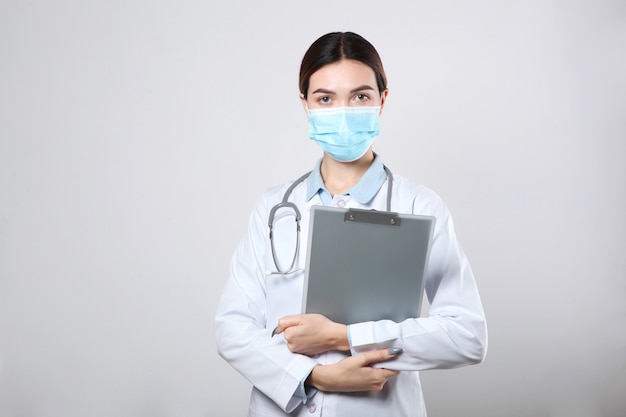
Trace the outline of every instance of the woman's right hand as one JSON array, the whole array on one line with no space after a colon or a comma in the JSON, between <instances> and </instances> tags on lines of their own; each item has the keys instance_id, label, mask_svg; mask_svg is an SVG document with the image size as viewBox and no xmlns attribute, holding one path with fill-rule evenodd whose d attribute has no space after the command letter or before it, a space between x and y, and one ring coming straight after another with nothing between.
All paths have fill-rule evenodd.
<instances>
[{"instance_id":1,"label":"woman's right hand","mask_svg":"<svg viewBox=\"0 0 626 417\"><path fill-rule=\"evenodd\" d=\"M374 368L370 366L371 364L384 361L392 358L400 352L394 354L389 352L393 349L385 349L362 353L348 357L334 364L328 365L318 365L313 369L306 382L308 384L322 391L344 392L367 391L381 391L388 380L398 375L399 371L392 370L381 368Z\"/></svg>"}]
</instances>

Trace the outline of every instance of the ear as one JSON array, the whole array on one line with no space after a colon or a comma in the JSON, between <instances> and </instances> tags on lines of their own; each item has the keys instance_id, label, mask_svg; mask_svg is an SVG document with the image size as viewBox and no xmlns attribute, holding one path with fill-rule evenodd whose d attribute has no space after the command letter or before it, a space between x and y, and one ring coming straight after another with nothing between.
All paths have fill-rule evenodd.
<instances>
[{"instance_id":1,"label":"ear","mask_svg":"<svg viewBox=\"0 0 626 417\"><path fill-rule=\"evenodd\" d=\"M303 93L300 93L299 96L302 105L304 110L308 117L308 105L305 97Z\"/></svg>"},{"instance_id":2,"label":"ear","mask_svg":"<svg viewBox=\"0 0 626 417\"><path fill-rule=\"evenodd\" d=\"M379 115L382 115L383 109L386 102L387 96L389 91L390 90L386 89L381 93L381 101Z\"/></svg>"}]
</instances>

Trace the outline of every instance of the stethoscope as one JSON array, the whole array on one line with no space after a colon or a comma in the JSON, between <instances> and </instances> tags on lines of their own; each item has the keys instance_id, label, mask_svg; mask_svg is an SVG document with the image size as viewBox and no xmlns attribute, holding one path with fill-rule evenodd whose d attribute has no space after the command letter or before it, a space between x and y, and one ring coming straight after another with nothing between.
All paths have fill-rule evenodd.
<instances>
[{"instance_id":1,"label":"stethoscope","mask_svg":"<svg viewBox=\"0 0 626 417\"><path fill-rule=\"evenodd\" d=\"M269 237L273 260L277 271L266 271L266 275L289 275L303 270L295 267L298 257L300 245L300 226L301 214L296 204L288 201L293 190L301 183L308 178L312 171L309 171L293 182L285 192L281 202L277 204L271 209L268 217ZM296 245L294 255L290 265L285 271L280 268L276 253L273 237L273 224L276 211L283 208L293 209L296 223ZM386 204L386 210L391 212L391 198L393 182L393 176L390 170L384 164L383 167L387 175L388 182Z\"/></svg>"}]
</instances>

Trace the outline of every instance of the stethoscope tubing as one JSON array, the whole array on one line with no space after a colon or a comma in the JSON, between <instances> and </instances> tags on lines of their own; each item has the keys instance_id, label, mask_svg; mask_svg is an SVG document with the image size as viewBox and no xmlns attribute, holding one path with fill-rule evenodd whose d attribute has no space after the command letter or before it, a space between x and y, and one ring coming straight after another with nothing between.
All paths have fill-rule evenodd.
<instances>
[{"instance_id":1,"label":"stethoscope tubing","mask_svg":"<svg viewBox=\"0 0 626 417\"><path fill-rule=\"evenodd\" d=\"M295 268L299 253L300 243L300 235L301 225L300 227L301 214L296 204L288 201L289 198L295 188L301 183L308 178L312 171L310 171L304 174L291 184L284 194L281 202L272 207L268 216L269 236L271 251L275 267L277 271L267 271L265 275L289 275L302 270L299 268ZM290 208L294 211L296 224L296 249L290 265L285 271L280 268L276 253L273 237L273 225L276 212L282 208ZM393 176L390 170L384 165L382 166L387 174L388 185L386 206L387 212L391 211L391 200L393 181Z\"/></svg>"}]
</instances>

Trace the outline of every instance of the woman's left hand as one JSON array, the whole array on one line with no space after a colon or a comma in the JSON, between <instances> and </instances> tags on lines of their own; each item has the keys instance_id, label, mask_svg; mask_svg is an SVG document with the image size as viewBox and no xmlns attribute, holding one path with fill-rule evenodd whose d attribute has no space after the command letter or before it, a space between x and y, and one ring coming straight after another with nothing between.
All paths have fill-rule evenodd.
<instances>
[{"instance_id":1,"label":"woman's left hand","mask_svg":"<svg viewBox=\"0 0 626 417\"><path fill-rule=\"evenodd\" d=\"M350 349L347 337L347 326L343 324L337 323L320 314L300 314L286 316L280 319L273 335L283 333L289 349L293 352L308 355L312 355L331 350L338 350L345 351Z\"/></svg>"}]
</instances>

